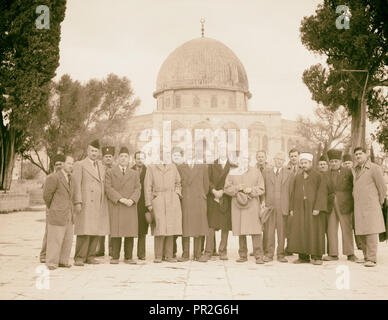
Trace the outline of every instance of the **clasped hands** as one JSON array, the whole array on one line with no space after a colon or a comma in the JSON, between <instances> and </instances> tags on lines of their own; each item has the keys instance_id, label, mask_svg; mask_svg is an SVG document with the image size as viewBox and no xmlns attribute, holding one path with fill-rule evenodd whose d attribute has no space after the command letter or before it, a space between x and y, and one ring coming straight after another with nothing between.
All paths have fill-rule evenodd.
<instances>
[{"instance_id":1,"label":"clasped hands","mask_svg":"<svg viewBox=\"0 0 388 320\"><path fill-rule=\"evenodd\" d=\"M321 211L317 210L313 210L313 213L311 213L315 216L319 215L319 212ZM294 213L292 209L290 212L290 216L293 216Z\"/></svg>"},{"instance_id":2,"label":"clasped hands","mask_svg":"<svg viewBox=\"0 0 388 320\"><path fill-rule=\"evenodd\" d=\"M122 198L118 201L121 203L129 207L133 205L134 203L134 201L130 199Z\"/></svg>"}]
</instances>

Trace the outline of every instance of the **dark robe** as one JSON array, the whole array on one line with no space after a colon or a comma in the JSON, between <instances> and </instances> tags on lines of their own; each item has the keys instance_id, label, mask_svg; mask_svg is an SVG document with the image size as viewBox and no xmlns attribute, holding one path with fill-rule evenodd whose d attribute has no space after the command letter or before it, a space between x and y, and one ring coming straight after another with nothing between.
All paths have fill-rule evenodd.
<instances>
[{"instance_id":1,"label":"dark robe","mask_svg":"<svg viewBox=\"0 0 388 320\"><path fill-rule=\"evenodd\" d=\"M144 190L144 181L146 173L146 166L142 165L141 171L137 169L136 165L135 165L131 168L134 170L140 172L141 194L139 200L137 204L138 220L138 234L141 235L146 235L148 232L148 224L145 217L145 213L147 212L147 209L145 205Z\"/></svg>"},{"instance_id":2,"label":"dark robe","mask_svg":"<svg viewBox=\"0 0 388 320\"><path fill-rule=\"evenodd\" d=\"M209 192L207 198L207 212L209 228L212 228L216 230L224 230L226 231L231 230L231 197L224 193L220 199L220 203L214 202L214 195L212 191L214 189L219 190L224 189L225 181L230 169L229 161L227 161L224 168L222 168L222 165L218 163L218 159L213 164L209 165L208 169L209 177Z\"/></svg>"},{"instance_id":3,"label":"dark robe","mask_svg":"<svg viewBox=\"0 0 388 320\"><path fill-rule=\"evenodd\" d=\"M325 253L325 228L326 230L325 216L327 209L327 191L326 180L317 171L309 170L307 179L304 179L304 173L301 172L296 175L291 183L290 211L293 210L293 216L288 218L289 227L288 250L290 252L309 255L320 256ZM320 212L317 216L313 216L313 210L319 210Z\"/></svg>"}]
</instances>

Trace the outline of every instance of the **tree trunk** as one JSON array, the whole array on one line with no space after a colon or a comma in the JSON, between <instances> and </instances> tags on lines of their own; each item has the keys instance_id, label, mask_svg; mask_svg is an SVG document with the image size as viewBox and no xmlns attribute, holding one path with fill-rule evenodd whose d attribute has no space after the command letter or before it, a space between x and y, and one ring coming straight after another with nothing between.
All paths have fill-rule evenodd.
<instances>
[{"instance_id":1,"label":"tree trunk","mask_svg":"<svg viewBox=\"0 0 388 320\"><path fill-rule=\"evenodd\" d=\"M0 125L0 141L1 145L0 150L0 190L9 190L11 186L12 178L12 173L14 165L15 159L15 151L16 135L14 129L8 129L4 125Z\"/></svg>"},{"instance_id":2,"label":"tree trunk","mask_svg":"<svg viewBox=\"0 0 388 320\"><path fill-rule=\"evenodd\" d=\"M366 110L362 110L359 100L354 100L353 99L351 108L352 112L351 117L352 115L351 128L351 148L350 152L353 153L354 149L355 148L360 146L365 148L366 147L365 142L365 134Z\"/></svg>"}]
</instances>

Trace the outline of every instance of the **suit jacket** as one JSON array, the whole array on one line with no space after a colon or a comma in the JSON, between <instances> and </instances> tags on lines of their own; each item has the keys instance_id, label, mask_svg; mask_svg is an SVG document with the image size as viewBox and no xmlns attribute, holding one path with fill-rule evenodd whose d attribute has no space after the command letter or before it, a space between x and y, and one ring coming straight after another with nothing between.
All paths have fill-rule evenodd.
<instances>
[{"instance_id":1,"label":"suit jacket","mask_svg":"<svg viewBox=\"0 0 388 320\"><path fill-rule=\"evenodd\" d=\"M73 186L70 178L70 186L67 181L61 169L60 171L53 173L48 176L44 185L43 198L46 204L47 208L47 220L49 224L53 225L62 226L66 225L69 221L73 222L73 206L72 202Z\"/></svg>"},{"instance_id":2,"label":"suit jacket","mask_svg":"<svg viewBox=\"0 0 388 320\"><path fill-rule=\"evenodd\" d=\"M144 181L147 169L148 168L144 165L141 169L140 173L141 193L139 200L137 204L138 219L139 235L142 235L147 234L148 230L148 224L145 218L145 213L148 211L145 204L144 185ZM136 165L135 165L131 168L136 171L137 171Z\"/></svg>"},{"instance_id":3,"label":"suit jacket","mask_svg":"<svg viewBox=\"0 0 388 320\"><path fill-rule=\"evenodd\" d=\"M334 207L334 199L336 198L339 209L341 214L349 214L353 213L354 205L352 191L353 193L353 176L352 172L349 168L345 168L341 167L338 171L336 184L334 173L330 170L323 175L327 179L328 193L328 209L327 213L331 213Z\"/></svg>"},{"instance_id":4,"label":"suit jacket","mask_svg":"<svg viewBox=\"0 0 388 320\"><path fill-rule=\"evenodd\" d=\"M266 206L271 206L281 211L282 215L289 215L289 203L290 183L293 177L292 171L288 170L283 167L279 174L281 183L280 194L280 203L278 200L275 193L275 182L276 176L274 172L274 168L267 168L263 171L263 175L265 184L265 202Z\"/></svg>"}]
</instances>

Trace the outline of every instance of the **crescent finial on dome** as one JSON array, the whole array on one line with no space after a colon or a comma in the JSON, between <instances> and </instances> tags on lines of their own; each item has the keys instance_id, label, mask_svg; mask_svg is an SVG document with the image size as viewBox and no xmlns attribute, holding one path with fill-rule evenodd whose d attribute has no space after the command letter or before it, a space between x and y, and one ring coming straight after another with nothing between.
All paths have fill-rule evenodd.
<instances>
[{"instance_id":1,"label":"crescent finial on dome","mask_svg":"<svg viewBox=\"0 0 388 320\"><path fill-rule=\"evenodd\" d=\"M202 26L201 30L202 38L204 38L204 26L205 20L206 19L202 18L201 17L200 22Z\"/></svg>"}]
</instances>

